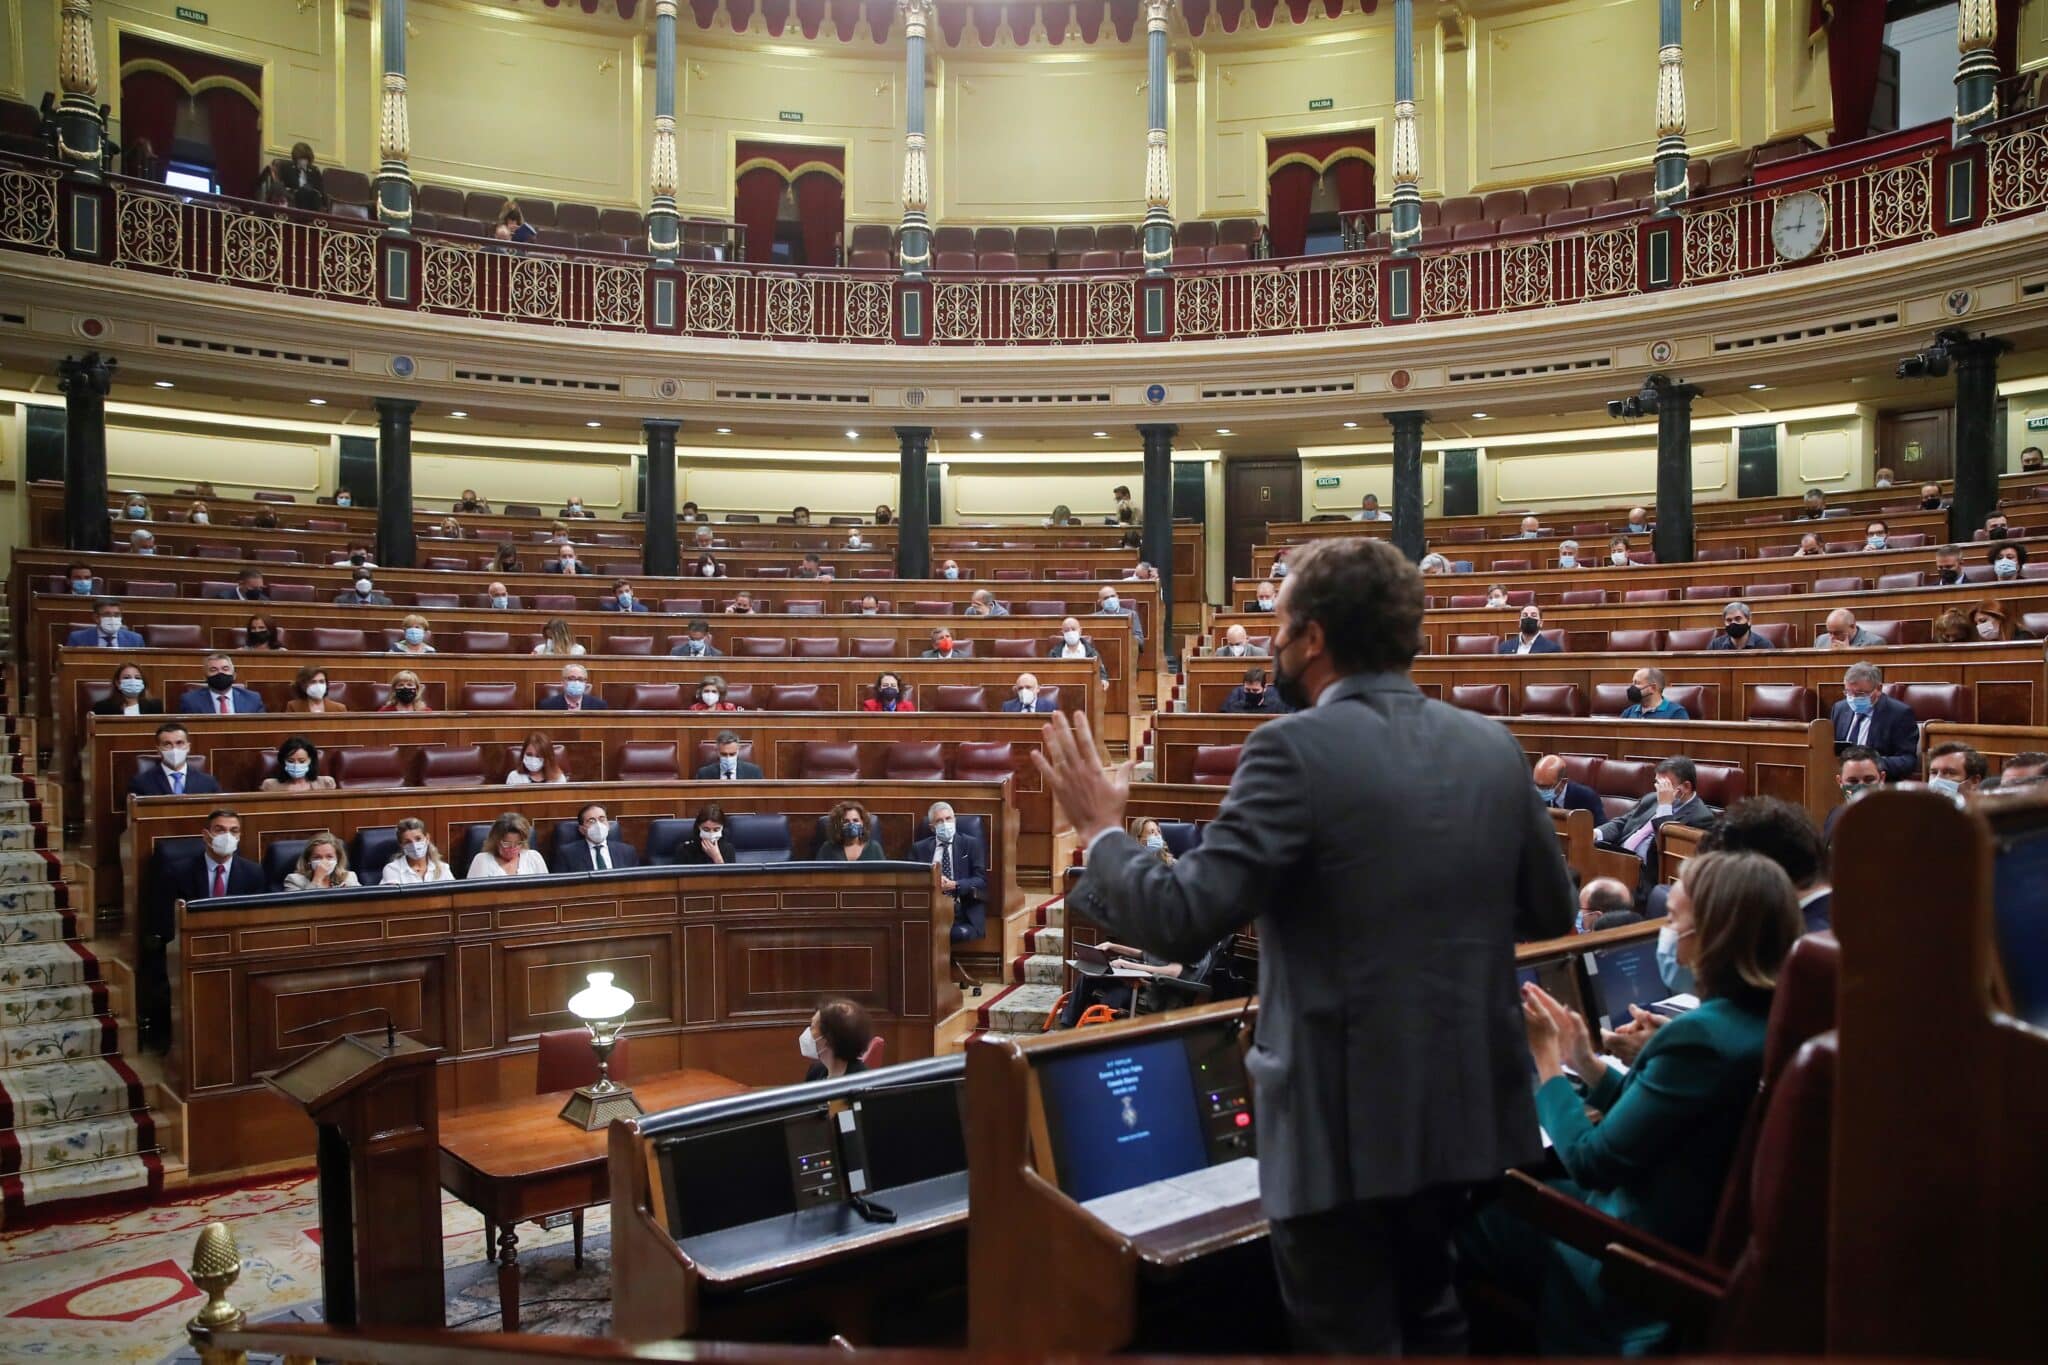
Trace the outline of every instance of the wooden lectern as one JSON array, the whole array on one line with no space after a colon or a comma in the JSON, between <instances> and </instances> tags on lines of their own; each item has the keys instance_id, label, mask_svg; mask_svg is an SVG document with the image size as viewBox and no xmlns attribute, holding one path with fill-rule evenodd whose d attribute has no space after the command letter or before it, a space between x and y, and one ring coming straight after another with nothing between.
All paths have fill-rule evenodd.
<instances>
[{"instance_id":1,"label":"wooden lectern","mask_svg":"<svg viewBox=\"0 0 2048 1365\"><path fill-rule=\"evenodd\" d=\"M266 1079L269 1085L301 1106L316 1125L325 1317L328 1324L352 1327L442 1327L445 1323L440 1200L438 1110L435 1062L443 1049L381 1032L343 1035Z\"/></svg>"}]
</instances>

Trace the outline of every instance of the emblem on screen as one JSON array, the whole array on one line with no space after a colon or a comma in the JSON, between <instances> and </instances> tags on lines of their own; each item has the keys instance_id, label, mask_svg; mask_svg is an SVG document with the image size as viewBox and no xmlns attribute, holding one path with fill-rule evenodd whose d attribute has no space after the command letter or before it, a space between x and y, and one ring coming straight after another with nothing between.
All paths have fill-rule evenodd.
<instances>
[{"instance_id":1,"label":"emblem on screen","mask_svg":"<svg viewBox=\"0 0 2048 1365\"><path fill-rule=\"evenodd\" d=\"M1135 1128L1139 1122L1139 1118L1133 1097L1126 1095L1121 1098L1121 1117L1124 1124L1127 1128Z\"/></svg>"}]
</instances>

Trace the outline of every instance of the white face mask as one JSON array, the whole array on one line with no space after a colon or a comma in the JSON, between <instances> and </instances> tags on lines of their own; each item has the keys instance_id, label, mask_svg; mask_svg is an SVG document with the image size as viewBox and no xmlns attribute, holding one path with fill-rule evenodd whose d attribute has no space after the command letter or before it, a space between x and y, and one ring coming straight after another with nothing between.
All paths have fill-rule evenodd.
<instances>
[{"instance_id":1,"label":"white face mask","mask_svg":"<svg viewBox=\"0 0 2048 1365\"><path fill-rule=\"evenodd\" d=\"M372 591L372 582L367 578L357 578L354 583L355 592L361 596L369 596Z\"/></svg>"},{"instance_id":2,"label":"white face mask","mask_svg":"<svg viewBox=\"0 0 2048 1365\"><path fill-rule=\"evenodd\" d=\"M1068 646L1078 645L1081 640L1081 633L1077 630L1065 630L1063 633L1063 640Z\"/></svg>"},{"instance_id":3,"label":"white face mask","mask_svg":"<svg viewBox=\"0 0 2048 1365\"><path fill-rule=\"evenodd\" d=\"M425 861L429 855L430 845L428 841L422 838L413 838L405 841L405 854L414 861Z\"/></svg>"},{"instance_id":4,"label":"white face mask","mask_svg":"<svg viewBox=\"0 0 2048 1365\"><path fill-rule=\"evenodd\" d=\"M705 689L700 695L703 702L707 705L716 706L720 699L720 693L714 689Z\"/></svg>"},{"instance_id":5,"label":"white face mask","mask_svg":"<svg viewBox=\"0 0 2048 1365\"><path fill-rule=\"evenodd\" d=\"M1960 783L1953 779L1938 777L1931 778L1927 784L1930 789L1940 791L1952 797L1959 797L1961 790Z\"/></svg>"},{"instance_id":6,"label":"white face mask","mask_svg":"<svg viewBox=\"0 0 2048 1365\"><path fill-rule=\"evenodd\" d=\"M239 846L239 835L228 833L220 833L212 836L209 842L210 849L221 858L227 858L235 854Z\"/></svg>"},{"instance_id":7,"label":"white face mask","mask_svg":"<svg viewBox=\"0 0 2048 1365\"><path fill-rule=\"evenodd\" d=\"M319 701L324 699L328 691L328 684L319 680L306 684L305 695L309 700Z\"/></svg>"},{"instance_id":8,"label":"white face mask","mask_svg":"<svg viewBox=\"0 0 2048 1365\"><path fill-rule=\"evenodd\" d=\"M117 635L122 629L124 624L124 618L118 615L99 617L101 633L111 636Z\"/></svg>"},{"instance_id":9,"label":"white face mask","mask_svg":"<svg viewBox=\"0 0 2048 1365\"><path fill-rule=\"evenodd\" d=\"M1578 562L1575 555L1567 554L1561 554L1559 560L1559 564L1561 568L1568 569L1576 568Z\"/></svg>"},{"instance_id":10,"label":"white face mask","mask_svg":"<svg viewBox=\"0 0 2048 1365\"><path fill-rule=\"evenodd\" d=\"M699 832L700 840L707 845L715 845L719 843L722 837L722 830L717 828L702 828Z\"/></svg>"},{"instance_id":11,"label":"white face mask","mask_svg":"<svg viewBox=\"0 0 2048 1365\"><path fill-rule=\"evenodd\" d=\"M729 756L721 755L718 760L720 772L729 776L736 773L738 762L737 755Z\"/></svg>"},{"instance_id":12,"label":"white face mask","mask_svg":"<svg viewBox=\"0 0 2048 1365\"><path fill-rule=\"evenodd\" d=\"M808 1025L801 1030L798 1044L801 1055L806 1059L812 1061L819 1061L817 1040Z\"/></svg>"},{"instance_id":13,"label":"white face mask","mask_svg":"<svg viewBox=\"0 0 2048 1365\"><path fill-rule=\"evenodd\" d=\"M595 820L586 827L584 832L586 840L593 846L602 845L608 840L609 826L607 821Z\"/></svg>"},{"instance_id":14,"label":"white face mask","mask_svg":"<svg viewBox=\"0 0 2048 1365\"><path fill-rule=\"evenodd\" d=\"M208 524L209 520L208 514L204 512L196 512L191 515L190 520L193 525L204 525Z\"/></svg>"},{"instance_id":15,"label":"white face mask","mask_svg":"<svg viewBox=\"0 0 2048 1365\"><path fill-rule=\"evenodd\" d=\"M187 761L190 746L177 745L160 749L160 759L165 767L175 770L183 769Z\"/></svg>"},{"instance_id":16,"label":"white face mask","mask_svg":"<svg viewBox=\"0 0 2048 1365\"><path fill-rule=\"evenodd\" d=\"M1036 688L1021 688L1017 692L1018 699L1025 708L1029 708L1034 705L1038 695Z\"/></svg>"},{"instance_id":17,"label":"white face mask","mask_svg":"<svg viewBox=\"0 0 2048 1365\"><path fill-rule=\"evenodd\" d=\"M1996 620L1988 618L1976 623L1977 634L1986 641L1999 639L1999 625Z\"/></svg>"},{"instance_id":18,"label":"white face mask","mask_svg":"<svg viewBox=\"0 0 2048 1365\"><path fill-rule=\"evenodd\" d=\"M529 773L539 773L545 765L545 760L541 755L529 754L522 756L522 765Z\"/></svg>"},{"instance_id":19,"label":"white face mask","mask_svg":"<svg viewBox=\"0 0 2048 1365\"><path fill-rule=\"evenodd\" d=\"M943 569L943 577L949 580L957 580L959 573L957 566L949 565Z\"/></svg>"},{"instance_id":20,"label":"white face mask","mask_svg":"<svg viewBox=\"0 0 2048 1365\"><path fill-rule=\"evenodd\" d=\"M331 875L337 866L336 859L327 857L312 859L309 863L314 874L323 878Z\"/></svg>"},{"instance_id":21,"label":"white face mask","mask_svg":"<svg viewBox=\"0 0 2048 1365\"><path fill-rule=\"evenodd\" d=\"M1117 613L1120 608L1120 600L1114 593L1100 599L1099 610L1105 613Z\"/></svg>"},{"instance_id":22,"label":"white face mask","mask_svg":"<svg viewBox=\"0 0 2048 1365\"><path fill-rule=\"evenodd\" d=\"M1876 488L1888 488L1892 486L1893 481L1888 478L1880 478L1875 481Z\"/></svg>"},{"instance_id":23,"label":"white face mask","mask_svg":"<svg viewBox=\"0 0 2048 1365\"><path fill-rule=\"evenodd\" d=\"M1144 840L1145 846L1150 850L1158 851L1164 849L1165 841L1162 835L1155 833L1146 836Z\"/></svg>"},{"instance_id":24,"label":"white face mask","mask_svg":"<svg viewBox=\"0 0 2048 1365\"><path fill-rule=\"evenodd\" d=\"M701 575L705 577L712 577L716 575L716 566L709 563L701 565Z\"/></svg>"},{"instance_id":25,"label":"white face mask","mask_svg":"<svg viewBox=\"0 0 2048 1365\"><path fill-rule=\"evenodd\" d=\"M1611 553L1610 559L1612 563L1617 566L1624 566L1629 563L1629 556L1625 550L1616 550Z\"/></svg>"},{"instance_id":26,"label":"white face mask","mask_svg":"<svg viewBox=\"0 0 2048 1365\"><path fill-rule=\"evenodd\" d=\"M1263 612L1268 612L1273 609L1274 599L1264 596L1260 596L1257 600L1257 605L1256 609Z\"/></svg>"}]
</instances>

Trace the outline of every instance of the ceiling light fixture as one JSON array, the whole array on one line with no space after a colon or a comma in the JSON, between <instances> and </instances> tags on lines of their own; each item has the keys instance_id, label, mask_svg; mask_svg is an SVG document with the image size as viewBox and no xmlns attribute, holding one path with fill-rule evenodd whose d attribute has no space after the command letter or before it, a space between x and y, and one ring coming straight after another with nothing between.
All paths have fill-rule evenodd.
<instances>
[{"instance_id":1,"label":"ceiling light fixture","mask_svg":"<svg viewBox=\"0 0 2048 1365\"><path fill-rule=\"evenodd\" d=\"M860 435L859 430L849 429L845 432L846 439L855 440L859 439Z\"/></svg>"},{"instance_id":2,"label":"ceiling light fixture","mask_svg":"<svg viewBox=\"0 0 2048 1365\"><path fill-rule=\"evenodd\" d=\"M1234 434L1232 430L1228 428L1219 428L1215 430L1215 434L1219 436L1230 436Z\"/></svg>"},{"instance_id":3,"label":"ceiling light fixture","mask_svg":"<svg viewBox=\"0 0 2048 1365\"><path fill-rule=\"evenodd\" d=\"M329 401L323 398L314 397L307 400L308 404L314 406L326 406Z\"/></svg>"},{"instance_id":4,"label":"ceiling light fixture","mask_svg":"<svg viewBox=\"0 0 2048 1365\"><path fill-rule=\"evenodd\" d=\"M154 386L160 389L171 389L176 386L172 381L164 380L159 380L154 382Z\"/></svg>"},{"instance_id":5,"label":"ceiling light fixture","mask_svg":"<svg viewBox=\"0 0 2048 1365\"><path fill-rule=\"evenodd\" d=\"M1092 432L1092 436L1097 439L1107 439L1108 433L1102 430L1097 430Z\"/></svg>"},{"instance_id":6,"label":"ceiling light fixture","mask_svg":"<svg viewBox=\"0 0 2048 1365\"><path fill-rule=\"evenodd\" d=\"M969 433L971 440L979 441L983 439L983 433L977 430Z\"/></svg>"},{"instance_id":7,"label":"ceiling light fixture","mask_svg":"<svg viewBox=\"0 0 2048 1365\"><path fill-rule=\"evenodd\" d=\"M1474 420L1489 420L1490 414L1484 411L1476 411L1470 414Z\"/></svg>"},{"instance_id":8,"label":"ceiling light fixture","mask_svg":"<svg viewBox=\"0 0 2048 1365\"><path fill-rule=\"evenodd\" d=\"M601 427L601 422L597 420L590 420L585 423L586 428L596 429Z\"/></svg>"},{"instance_id":9,"label":"ceiling light fixture","mask_svg":"<svg viewBox=\"0 0 2048 1365\"><path fill-rule=\"evenodd\" d=\"M1345 429L1355 429L1360 425L1355 421L1347 421L1342 424Z\"/></svg>"},{"instance_id":10,"label":"ceiling light fixture","mask_svg":"<svg viewBox=\"0 0 2048 1365\"><path fill-rule=\"evenodd\" d=\"M724 435L731 434L733 429L729 427L722 426L715 429L717 434Z\"/></svg>"},{"instance_id":11,"label":"ceiling light fixture","mask_svg":"<svg viewBox=\"0 0 2048 1365\"><path fill-rule=\"evenodd\" d=\"M466 411L460 410L452 410L449 415L453 419L466 419L469 415Z\"/></svg>"},{"instance_id":12,"label":"ceiling light fixture","mask_svg":"<svg viewBox=\"0 0 2048 1365\"><path fill-rule=\"evenodd\" d=\"M1755 382L1748 385L1748 388L1752 391L1763 391L1768 390L1771 386L1766 383L1760 382Z\"/></svg>"}]
</instances>

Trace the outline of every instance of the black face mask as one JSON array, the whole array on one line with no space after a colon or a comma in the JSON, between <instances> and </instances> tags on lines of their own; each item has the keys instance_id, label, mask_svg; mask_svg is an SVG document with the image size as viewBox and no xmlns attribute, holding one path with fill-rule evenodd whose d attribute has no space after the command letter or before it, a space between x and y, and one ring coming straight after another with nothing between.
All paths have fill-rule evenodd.
<instances>
[{"instance_id":1,"label":"black face mask","mask_svg":"<svg viewBox=\"0 0 2048 1365\"><path fill-rule=\"evenodd\" d=\"M1632 684L1628 687L1626 695L1628 702L1632 705L1641 706L1645 699L1645 694L1639 686Z\"/></svg>"},{"instance_id":2,"label":"black face mask","mask_svg":"<svg viewBox=\"0 0 2048 1365\"><path fill-rule=\"evenodd\" d=\"M1309 697L1298 675L1290 673L1284 661L1284 649L1276 648L1274 654L1274 685L1283 703L1291 710L1306 710L1312 705L1313 699Z\"/></svg>"},{"instance_id":3,"label":"black face mask","mask_svg":"<svg viewBox=\"0 0 2048 1365\"><path fill-rule=\"evenodd\" d=\"M900 695L899 688L884 686L877 689L877 698L883 705L893 705L898 699Z\"/></svg>"},{"instance_id":4,"label":"black face mask","mask_svg":"<svg viewBox=\"0 0 2048 1365\"><path fill-rule=\"evenodd\" d=\"M1535 636L1541 628L1539 620L1524 617L1520 622L1520 633L1525 636Z\"/></svg>"},{"instance_id":5,"label":"black face mask","mask_svg":"<svg viewBox=\"0 0 2048 1365\"><path fill-rule=\"evenodd\" d=\"M1738 641L1746 637L1750 631L1750 626L1747 622L1737 621L1729 623L1725 626L1725 632L1728 637Z\"/></svg>"},{"instance_id":6,"label":"black face mask","mask_svg":"<svg viewBox=\"0 0 2048 1365\"><path fill-rule=\"evenodd\" d=\"M366 562L366 556L360 553L350 555L350 562L353 567L360 567Z\"/></svg>"},{"instance_id":7,"label":"black face mask","mask_svg":"<svg viewBox=\"0 0 2048 1365\"><path fill-rule=\"evenodd\" d=\"M418 694L417 689L406 687L395 688L392 695L395 701L401 704L410 704L417 700Z\"/></svg>"},{"instance_id":8,"label":"black face mask","mask_svg":"<svg viewBox=\"0 0 2048 1365\"><path fill-rule=\"evenodd\" d=\"M271 644L274 638L274 632L267 630L253 630L247 632L246 637L249 645L255 647L266 647Z\"/></svg>"},{"instance_id":9,"label":"black face mask","mask_svg":"<svg viewBox=\"0 0 2048 1365\"><path fill-rule=\"evenodd\" d=\"M1937 497L1923 499L1920 505L1925 510L1939 510L1940 506L1940 499Z\"/></svg>"},{"instance_id":10,"label":"black face mask","mask_svg":"<svg viewBox=\"0 0 2048 1365\"><path fill-rule=\"evenodd\" d=\"M1988 539L2000 540L2008 538L2009 528L2005 526L1990 528L1987 532Z\"/></svg>"},{"instance_id":11,"label":"black face mask","mask_svg":"<svg viewBox=\"0 0 2048 1365\"><path fill-rule=\"evenodd\" d=\"M1939 580L1942 585L1952 585L1960 581L1961 573L1959 569L1944 568L1939 570Z\"/></svg>"},{"instance_id":12,"label":"black face mask","mask_svg":"<svg viewBox=\"0 0 2048 1365\"><path fill-rule=\"evenodd\" d=\"M1255 690L1247 688L1245 692L1246 700L1254 706L1261 705L1265 693L1263 688Z\"/></svg>"}]
</instances>

